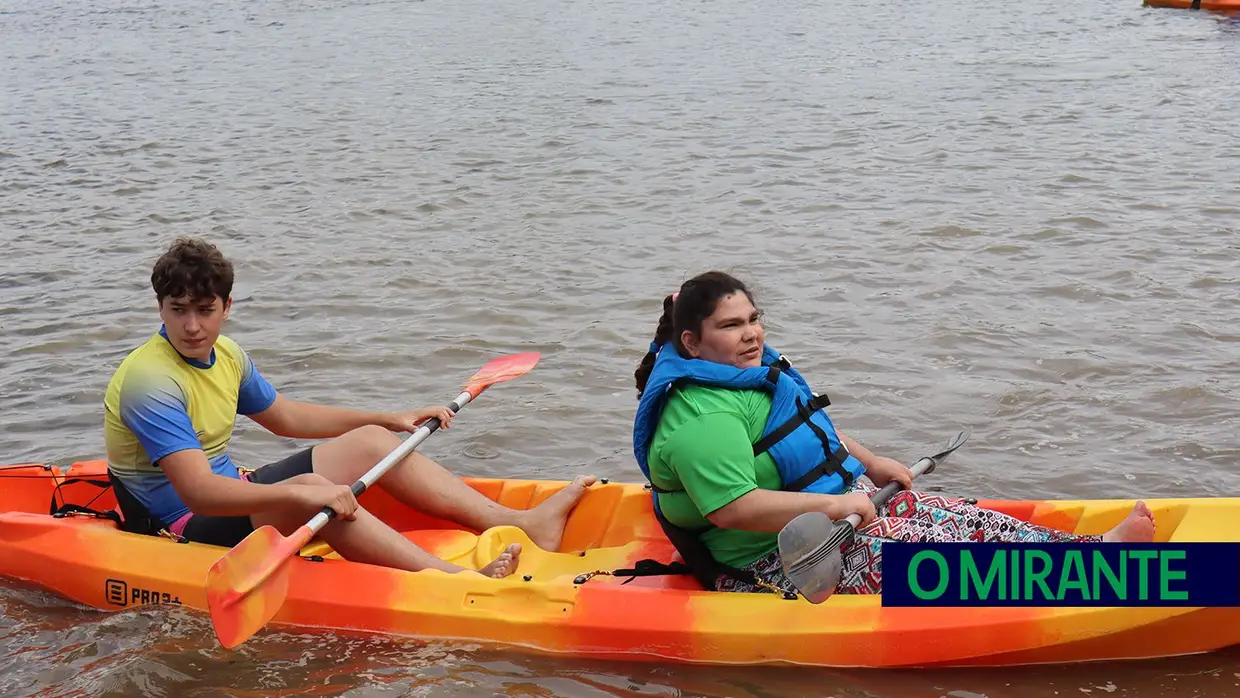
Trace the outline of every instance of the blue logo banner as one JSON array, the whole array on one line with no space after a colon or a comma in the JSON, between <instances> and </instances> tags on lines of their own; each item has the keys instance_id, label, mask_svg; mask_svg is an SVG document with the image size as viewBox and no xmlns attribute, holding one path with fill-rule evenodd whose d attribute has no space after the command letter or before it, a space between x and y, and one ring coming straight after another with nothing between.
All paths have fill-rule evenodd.
<instances>
[{"instance_id":1,"label":"blue logo banner","mask_svg":"<svg viewBox=\"0 0 1240 698\"><path fill-rule=\"evenodd\" d=\"M1034 543L923 543L891 542L882 544L882 606L1063 607L1095 607L1099 606L1194 607L1240 606L1240 543L1100 543L1072 542Z\"/></svg>"}]
</instances>

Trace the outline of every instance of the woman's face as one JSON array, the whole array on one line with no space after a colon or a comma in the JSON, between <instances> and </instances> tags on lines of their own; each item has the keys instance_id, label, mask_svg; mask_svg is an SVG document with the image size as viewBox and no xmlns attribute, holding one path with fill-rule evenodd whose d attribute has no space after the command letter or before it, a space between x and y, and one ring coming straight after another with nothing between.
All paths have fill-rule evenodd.
<instances>
[{"instance_id":1,"label":"woman's face","mask_svg":"<svg viewBox=\"0 0 1240 698\"><path fill-rule=\"evenodd\" d=\"M714 362L744 368L760 366L764 343L764 330L761 324L761 315L744 293L736 292L720 299L713 314L702 322L700 336L687 330L682 333L681 343L692 356Z\"/></svg>"}]
</instances>

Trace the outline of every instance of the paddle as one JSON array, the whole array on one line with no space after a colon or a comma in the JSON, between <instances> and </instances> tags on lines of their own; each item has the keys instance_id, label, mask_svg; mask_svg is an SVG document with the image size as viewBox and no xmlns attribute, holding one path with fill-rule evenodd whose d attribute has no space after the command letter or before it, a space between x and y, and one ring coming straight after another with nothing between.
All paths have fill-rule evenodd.
<instances>
[{"instance_id":1,"label":"paddle","mask_svg":"<svg viewBox=\"0 0 1240 698\"><path fill-rule=\"evenodd\" d=\"M823 603L834 592L841 578L843 563L840 552L842 545L852 541L861 516L853 513L840 522L833 522L825 513L809 512L793 518L778 534L778 544L784 573L806 599L815 604ZM913 478L932 472L941 461L967 441L970 432L966 430L959 433L945 445L944 449L934 455L923 457L909 469ZM891 481L870 498L877 510L902 488L899 482Z\"/></svg>"},{"instance_id":2,"label":"paddle","mask_svg":"<svg viewBox=\"0 0 1240 698\"><path fill-rule=\"evenodd\" d=\"M282 536L273 526L262 526L215 562L208 572L206 580L207 602L217 637L223 646L231 648L241 644L271 619L283 604L288 588L288 560L301 550L336 513L329 507L325 507L289 537ZM447 407L456 413L492 385L522 376L537 364L540 353L530 352L499 357L488 362L463 385L464 391ZM439 418L431 418L350 487L356 498L440 427Z\"/></svg>"}]
</instances>

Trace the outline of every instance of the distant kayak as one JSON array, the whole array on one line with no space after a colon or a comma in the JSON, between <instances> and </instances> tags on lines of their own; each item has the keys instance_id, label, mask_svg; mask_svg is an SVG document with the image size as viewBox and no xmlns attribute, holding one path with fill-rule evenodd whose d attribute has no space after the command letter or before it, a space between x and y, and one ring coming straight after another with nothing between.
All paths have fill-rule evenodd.
<instances>
[{"instance_id":1,"label":"distant kayak","mask_svg":"<svg viewBox=\"0 0 1240 698\"><path fill-rule=\"evenodd\" d=\"M1240 11L1240 0L1144 0L1145 5L1155 7L1189 9L1197 9L1211 11Z\"/></svg>"},{"instance_id":2,"label":"distant kayak","mask_svg":"<svg viewBox=\"0 0 1240 698\"><path fill-rule=\"evenodd\" d=\"M673 550L653 517L645 485L609 483L592 487L569 519L562 553L539 551L519 529L505 527L474 534L404 508L378 487L364 494L361 504L432 553L462 565L477 567L513 541L524 546L518 573L499 581L471 573L407 572L344 561L317 542L290 560L287 597L268 629L325 629L460 641L586 658L729 664L798 664L831 667L992 666L1158 657L1198 653L1240 644L1240 608L883 608L880 596L836 595L819 605L775 595L703 591L689 575L635 576L599 575L583 580L585 573L633 568L639 560L673 561ZM0 466L0 576L22 580L96 609L115 612L158 603L205 610L207 570L227 549L123 532L113 520L83 513L52 516L69 505L106 513L115 507L103 462L92 461L63 468L51 465ZM1240 498L1146 500L1158 519L1158 540L1233 541L1240 539ZM1084 533L1104 532L1129 513L1133 501L982 501L978 504L1041 524ZM528 508L568 484L560 481L470 479L473 488L511 507Z\"/></svg>"}]
</instances>

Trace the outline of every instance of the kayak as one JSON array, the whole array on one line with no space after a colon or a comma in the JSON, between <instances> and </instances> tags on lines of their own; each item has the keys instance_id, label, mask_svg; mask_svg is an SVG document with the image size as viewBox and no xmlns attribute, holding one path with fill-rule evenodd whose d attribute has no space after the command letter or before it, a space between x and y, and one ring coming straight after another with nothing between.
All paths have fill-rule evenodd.
<instances>
[{"instance_id":1,"label":"kayak","mask_svg":"<svg viewBox=\"0 0 1240 698\"><path fill-rule=\"evenodd\" d=\"M1187 9L1196 9L1221 12L1240 11L1240 0L1144 0L1145 5L1152 7Z\"/></svg>"},{"instance_id":2,"label":"kayak","mask_svg":"<svg viewBox=\"0 0 1240 698\"><path fill-rule=\"evenodd\" d=\"M825 667L1001 666L1162 657L1207 652L1240 643L1240 608L1034 608L883 607L879 595L835 595L817 606L799 597L705 591L687 574L632 576L607 573L636 568L641 560L674 561L674 551L653 516L649 491L644 484L603 482L590 489L569 518L561 553L540 550L519 530L508 526L475 533L405 508L378 486L363 494L362 505L425 549L460 565L478 567L493 559L509 542L523 545L518 572L500 581L472 573L408 572L345 561L316 541L289 562L287 597L267 629L396 635L598 659L717 664L791 664ZM119 611L163 603L205 613L207 571L227 549L122 531L114 521L84 512L108 512L116 506L102 460L67 464L20 464L0 467L0 577L18 580L100 611ZM1230 541L1240 540L1240 498L1145 500L1157 517L1159 540ZM1126 500L982 501L977 504L1034 522L1084 534L1105 531L1121 520L1134 503ZM465 480L483 494L510 507L531 507L568 484L561 481L474 478Z\"/></svg>"}]
</instances>

